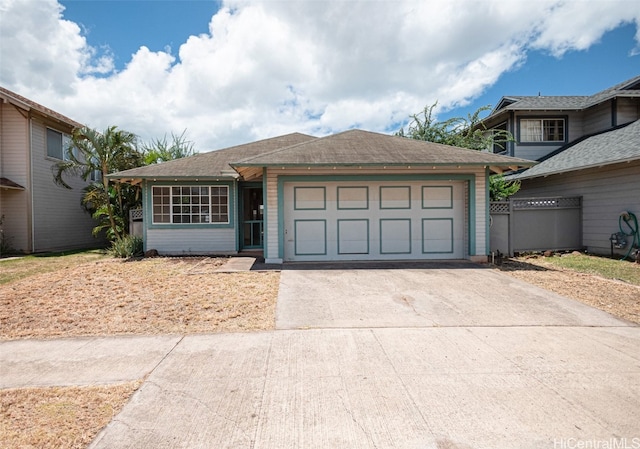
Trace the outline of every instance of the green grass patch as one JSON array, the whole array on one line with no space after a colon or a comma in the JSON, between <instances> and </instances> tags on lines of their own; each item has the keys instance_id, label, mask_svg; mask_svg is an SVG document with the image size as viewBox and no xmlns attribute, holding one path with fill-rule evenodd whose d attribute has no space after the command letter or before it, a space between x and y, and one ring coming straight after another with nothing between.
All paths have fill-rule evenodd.
<instances>
[{"instance_id":1,"label":"green grass patch","mask_svg":"<svg viewBox=\"0 0 640 449\"><path fill-rule=\"evenodd\" d=\"M100 260L107 257L104 250L80 250L74 251L33 255L15 258L0 259L0 285L15 281L39 274L52 272L66 268L71 268L86 263Z\"/></svg>"},{"instance_id":2,"label":"green grass patch","mask_svg":"<svg viewBox=\"0 0 640 449\"><path fill-rule=\"evenodd\" d=\"M565 254L567 255L549 257L544 259L544 261L554 266L569 269L580 272L597 275L605 278L621 280L636 285L640 285L640 265L632 262L589 255Z\"/></svg>"}]
</instances>

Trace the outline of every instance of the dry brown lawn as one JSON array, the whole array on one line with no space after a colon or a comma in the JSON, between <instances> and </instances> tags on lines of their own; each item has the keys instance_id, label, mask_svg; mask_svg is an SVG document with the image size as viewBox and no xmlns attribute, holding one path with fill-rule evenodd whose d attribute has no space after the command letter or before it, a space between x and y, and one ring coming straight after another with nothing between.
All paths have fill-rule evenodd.
<instances>
[{"instance_id":1,"label":"dry brown lawn","mask_svg":"<svg viewBox=\"0 0 640 449\"><path fill-rule=\"evenodd\" d=\"M595 275L559 267L551 263L545 257L530 257L506 260L498 269L504 273L530 283L605 311L613 315L640 325L640 287L620 280L608 279ZM635 264L628 264L640 273L640 267Z\"/></svg>"},{"instance_id":2,"label":"dry brown lawn","mask_svg":"<svg viewBox=\"0 0 640 449\"><path fill-rule=\"evenodd\" d=\"M99 260L47 273L34 275L12 282L0 285L0 339L7 339L130 334L178 334L265 330L274 328L275 306L279 282L279 272L255 272L221 273L216 271L226 260L217 258L154 258L127 262L104 258Z\"/></svg>"},{"instance_id":3,"label":"dry brown lawn","mask_svg":"<svg viewBox=\"0 0 640 449\"><path fill-rule=\"evenodd\" d=\"M0 448L12 449L17 448L54 448L77 449L86 447L93 440L100 429L107 425L110 421L121 409L142 382L138 381L118 385L74 387L29 388L0 390Z\"/></svg>"}]
</instances>

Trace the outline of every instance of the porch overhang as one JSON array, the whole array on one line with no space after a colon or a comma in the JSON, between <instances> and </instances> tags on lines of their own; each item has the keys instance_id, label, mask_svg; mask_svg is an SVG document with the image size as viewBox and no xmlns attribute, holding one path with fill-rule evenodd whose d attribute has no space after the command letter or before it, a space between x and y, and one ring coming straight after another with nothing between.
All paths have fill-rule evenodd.
<instances>
[{"instance_id":1,"label":"porch overhang","mask_svg":"<svg viewBox=\"0 0 640 449\"><path fill-rule=\"evenodd\" d=\"M14 182L9 179L4 177L0 177L0 188L4 190L17 190L24 191L26 188Z\"/></svg>"},{"instance_id":2,"label":"porch overhang","mask_svg":"<svg viewBox=\"0 0 640 449\"><path fill-rule=\"evenodd\" d=\"M184 176L167 176L141 177L127 177L109 175L107 176L112 182L121 183L127 183L134 186L140 184L144 181L159 182L209 182L232 181L239 181L240 175L234 171L219 176L186 177Z\"/></svg>"}]
</instances>

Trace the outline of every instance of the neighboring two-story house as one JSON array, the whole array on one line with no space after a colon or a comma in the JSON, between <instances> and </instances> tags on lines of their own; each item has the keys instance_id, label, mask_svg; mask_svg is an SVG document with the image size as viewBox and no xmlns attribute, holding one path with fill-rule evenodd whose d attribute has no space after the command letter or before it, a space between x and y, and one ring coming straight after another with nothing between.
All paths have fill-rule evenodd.
<instances>
[{"instance_id":1,"label":"neighboring two-story house","mask_svg":"<svg viewBox=\"0 0 640 449\"><path fill-rule=\"evenodd\" d=\"M65 158L66 147L73 129L82 125L58 113L4 88L0 87L0 215L3 219L2 227L6 244L17 252L32 253L94 247L101 243L92 236L91 232L96 223L81 205L83 189L88 183L79 178L70 178L69 183L73 188L69 190L55 184L53 168L57 162Z\"/></svg>"},{"instance_id":2,"label":"neighboring two-story house","mask_svg":"<svg viewBox=\"0 0 640 449\"><path fill-rule=\"evenodd\" d=\"M619 217L623 210L640 216L640 75L631 79L589 96L507 96L502 98L494 110L483 122L488 129L509 130L515 139L504 147L496 146L492 149L497 153L539 161L537 165L508 178L521 180L521 189L516 196L522 198L557 196L582 196L582 246L592 253L609 254L611 250L610 236L620 230ZM624 254L624 248L616 252Z\"/></svg>"}]
</instances>

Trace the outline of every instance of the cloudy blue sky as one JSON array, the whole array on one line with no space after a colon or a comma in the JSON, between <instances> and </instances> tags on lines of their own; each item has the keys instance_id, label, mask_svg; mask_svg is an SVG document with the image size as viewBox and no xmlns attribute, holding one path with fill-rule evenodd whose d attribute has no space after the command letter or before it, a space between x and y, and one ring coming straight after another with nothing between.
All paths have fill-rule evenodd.
<instances>
[{"instance_id":1,"label":"cloudy blue sky","mask_svg":"<svg viewBox=\"0 0 640 449\"><path fill-rule=\"evenodd\" d=\"M502 95L588 95L640 74L640 8L635 0L433 0L429 1L375 0L226 0L220 1L194 0L0 0L0 84L97 129L114 124L147 139L184 131L200 152L296 131L320 136L355 127L392 134L413 114L438 100L438 118L465 115L483 105L495 105Z\"/></svg>"}]
</instances>

